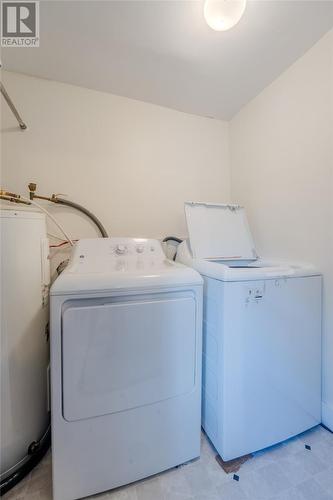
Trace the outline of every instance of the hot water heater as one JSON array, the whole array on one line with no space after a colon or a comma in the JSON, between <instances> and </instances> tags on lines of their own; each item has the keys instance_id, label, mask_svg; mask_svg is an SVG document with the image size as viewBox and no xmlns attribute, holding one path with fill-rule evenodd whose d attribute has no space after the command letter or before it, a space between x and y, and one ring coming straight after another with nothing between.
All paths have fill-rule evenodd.
<instances>
[{"instance_id":1,"label":"hot water heater","mask_svg":"<svg viewBox=\"0 0 333 500\"><path fill-rule=\"evenodd\" d=\"M50 277L48 254L49 250L46 228L45 215L25 207L25 209L0 209L1 262L1 454L0 458L1 468L1 489L5 491L12 476L19 476L17 472L29 461L49 425L48 390L49 341L48 336L48 296Z\"/></svg>"}]
</instances>

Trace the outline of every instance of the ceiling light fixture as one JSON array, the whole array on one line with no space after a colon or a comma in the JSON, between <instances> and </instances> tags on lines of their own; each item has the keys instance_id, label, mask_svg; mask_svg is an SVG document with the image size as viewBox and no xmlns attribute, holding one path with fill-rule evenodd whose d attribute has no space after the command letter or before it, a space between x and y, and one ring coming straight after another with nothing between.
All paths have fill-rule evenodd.
<instances>
[{"instance_id":1,"label":"ceiling light fixture","mask_svg":"<svg viewBox=\"0 0 333 500\"><path fill-rule=\"evenodd\" d=\"M241 18L245 10L246 6L246 0L206 0L204 4L204 16L207 23L213 30L220 31L224 31L228 30L237 24Z\"/></svg>"}]
</instances>

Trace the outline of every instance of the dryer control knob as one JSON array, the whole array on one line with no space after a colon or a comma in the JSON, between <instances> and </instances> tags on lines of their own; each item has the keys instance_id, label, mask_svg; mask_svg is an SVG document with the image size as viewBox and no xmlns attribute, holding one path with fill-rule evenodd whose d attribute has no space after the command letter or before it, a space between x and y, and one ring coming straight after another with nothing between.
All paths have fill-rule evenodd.
<instances>
[{"instance_id":1,"label":"dryer control knob","mask_svg":"<svg viewBox=\"0 0 333 500\"><path fill-rule=\"evenodd\" d=\"M123 255L127 253L127 247L124 245L119 244L119 246L118 244L115 251L117 255Z\"/></svg>"},{"instance_id":2,"label":"dryer control knob","mask_svg":"<svg viewBox=\"0 0 333 500\"><path fill-rule=\"evenodd\" d=\"M143 253L144 251L144 246L142 245L138 245L136 248L136 252L139 253Z\"/></svg>"}]
</instances>

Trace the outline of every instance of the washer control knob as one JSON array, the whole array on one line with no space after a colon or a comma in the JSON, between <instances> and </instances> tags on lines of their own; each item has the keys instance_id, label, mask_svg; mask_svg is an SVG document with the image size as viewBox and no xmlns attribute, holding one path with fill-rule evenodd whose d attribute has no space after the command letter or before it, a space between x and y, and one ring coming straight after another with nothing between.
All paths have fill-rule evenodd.
<instances>
[{"instance_id":1,"label":"washer control knob","mask_svg":"<svg viewBox=\"0 0 333 500\"><path fill-rule=\"evenodd\" d=\"M144 251L144 246L142 245L138 245L136 248L136 252L139 253L143 253Z\"/></svg>"},{"instance_id":2,"label":"washer control knob","mask_svg":"<svg viewBox=\"0 0 333 500\"><path fill-rule=\"evenodd\" d=\"M126 254L127 250L127 247L125 245L119 244L118 244L115 251L117 255L122 255Z\"/></svg>"}]
</instances>

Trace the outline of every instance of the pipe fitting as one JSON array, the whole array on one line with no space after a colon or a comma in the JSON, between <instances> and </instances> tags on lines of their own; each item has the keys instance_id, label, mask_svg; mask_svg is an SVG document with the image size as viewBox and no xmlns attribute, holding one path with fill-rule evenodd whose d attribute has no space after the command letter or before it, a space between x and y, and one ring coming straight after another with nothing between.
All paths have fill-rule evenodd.
<instances>
[{"instance_id":1,"label":"pipe fitting","mask_svg":"<svg viewBox=\"0 0 333 500\"><path fill-rule=\"evenodd\" d=\"M96 226L100 232L102 237L107 238L108 234L104 227L97 217L92 213L84 207L76 203L59 197L65 195L57 194L53 194L49 197L38 195L36 194L37 184L32 182L28 184L30 200L39 199L67 206L75 209L79 211L89 218Z\"/></svg>"},{"instance_id":2,"label":"pipe fitting","mask_svg":"<svg viewBox=\"0 0 333 500\"><path fill-rule=\"evenodd\" d=\"M29 196L32 201L34 197L35 196L35 192L37 188L37 184L35 183L29 183L28 187L29 189Z\"/></svg>"}]
</instances>

